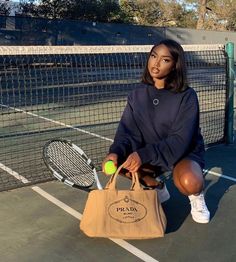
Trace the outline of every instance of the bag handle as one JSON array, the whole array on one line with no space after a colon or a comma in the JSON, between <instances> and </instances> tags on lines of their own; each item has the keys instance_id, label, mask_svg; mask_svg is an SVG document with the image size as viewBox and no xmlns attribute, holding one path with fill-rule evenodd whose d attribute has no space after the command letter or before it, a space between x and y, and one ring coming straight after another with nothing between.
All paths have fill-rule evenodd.
<instances>
[{"instance_id":1,"label":"bag handle","mask_svg":"<svg viewBox=\"0 0 236 262\"><path fill-rule=\"evenodd\" d=\"M111 177L105 187L105 189L110 189L115 190L116 188L116 184L117 176L119 175L120 171L123 167L121 164L117 170ZM140 184L137 172L131 172L132 182L130 189L131 190L143 190Z\"/></svg>"}]
</instances>

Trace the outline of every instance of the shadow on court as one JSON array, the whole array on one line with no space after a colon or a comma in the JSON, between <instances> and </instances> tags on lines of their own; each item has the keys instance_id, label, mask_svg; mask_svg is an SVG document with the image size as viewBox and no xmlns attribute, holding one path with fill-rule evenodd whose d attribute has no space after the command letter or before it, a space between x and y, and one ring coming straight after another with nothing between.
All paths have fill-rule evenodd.
<instances>
[{"instance_id":1,"label":"shadow on court","mask_svg":"<svg viewBox=\"0 0 236 262\"><path fill-rule=\"evenodd\" d=\"M206 177L206 201L211 213L211 220L209 224L198 224L192 221L188 199L180 194L174 186L171 178L166 181L172 198L163 205L168 221L167 231L164 238L144 240L121 241L117 243L108 239L87 238L79 229L79 221L88 193L70 188L56 181L37 185L42 191L51 196L51 200L37 193L32 186L0 193L0 244L1 262L18 262L43 261L47 262L70 261L84 261L88 262L99 261L128 261L190 262L200 261L229 262L236 261L235 245L236 241L235 215L236 211L236 175L235 171L236 167L235 157L236 153L236 145L220 145L208 149L206 153L206 169L210 169ZM119 181L124 186L128 185L126 179ZM102 179L103 186L106 181L105 175ZM55 199L60 202L53 203Z\"/></svg>"},{"instance_id":2,"label":"shadow on court","mask_svg":"<svg viewBox=\"0 0 236 262\"><path fill-rule=\"evenodd\" d=\"M235 170L236 164L235 160L236 150L236 146L231 145L231 146L220 145L208 149L206 155L206 167L210 172L206 174L205 179L205 196L208 208L211 214L211 219L213 219L219 207L220 202L223 197L229 192L233 190L233 187L236 183L236 177ZM166 233L174 232L179 229L184 222L186 218L190 212L190 208L188 199L178 192L170 178L168 182L168 188L171 193L172 201L169 201L163 204L163 207L167 216L168 224L167 231ZM179 206L178 213L175 208Z\"/></svg>"}]
</instances>

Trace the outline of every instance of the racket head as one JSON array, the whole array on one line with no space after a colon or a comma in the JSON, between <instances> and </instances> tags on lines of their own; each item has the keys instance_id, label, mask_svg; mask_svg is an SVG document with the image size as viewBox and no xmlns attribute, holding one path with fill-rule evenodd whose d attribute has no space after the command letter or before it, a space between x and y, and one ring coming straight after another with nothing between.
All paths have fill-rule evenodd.
<instances>
[{"instance_id":1,"label":"racket head","mask_svg":"<svg viewBox=\"0 0 236 262\"><path fill-rule=\"evenodd\" d=\"M68 140L62 139L52 139L45 144L43 148L43 159L46 165L53 175L59 180L72 187L76 187L82 189L90 188L94 184L95 180L96 171L94 166L91 160L87 156L82 149Z\"/></svg>"}]
</instances>

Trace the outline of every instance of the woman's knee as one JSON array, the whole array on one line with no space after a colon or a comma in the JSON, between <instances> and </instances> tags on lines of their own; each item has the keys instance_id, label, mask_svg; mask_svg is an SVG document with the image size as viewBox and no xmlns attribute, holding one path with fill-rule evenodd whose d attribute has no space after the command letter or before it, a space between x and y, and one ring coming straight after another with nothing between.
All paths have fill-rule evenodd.
<instances>
[{"instance_id":1,"label":"woman's knee","mask_svg":"<svg viewBox=\"0 0 236 262\"><path fill-rule=\"evenodd\" d=\"M203 179L202 179L198 177L194 174L191 172L185 172L179 177L181 186L185 189L185 191L189 194L196 194L202 191L203 189Z\"/></svg>"},{"instance_id":2,"label":"woman's knee","mask_svg":"<svg viewBox=\"0 0 236 262\"><path fill-rule=\"evenodd\" d=\"M196 194L202 191L203 190L204 182L202 171L199 165L199 164L194 161L190 160L183 160L179 163L178 163L174 169L173 174L174 182L179 191L186 195Z\"/></svg>"}]
</instances>

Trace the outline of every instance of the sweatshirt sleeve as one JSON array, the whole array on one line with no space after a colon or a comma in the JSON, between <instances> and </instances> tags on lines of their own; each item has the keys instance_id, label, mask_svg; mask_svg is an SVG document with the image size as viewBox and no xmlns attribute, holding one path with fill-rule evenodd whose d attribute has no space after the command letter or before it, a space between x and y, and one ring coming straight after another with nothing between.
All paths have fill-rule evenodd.
<instances>
[{"instance_id":1,"label":"sweatshirt sleeve","mask_svg":"<svg viewBox=\"0 0 236 262\"><path fill-rule=\"evenodd\" d=\"M197 96L194 90L186 95L182 99L177 116L167 137L154 144L147 144L142 148L137 151L143 163L149 163L153 165L161 166L165 167L169 169L170 168L189 151L195 135L198 131L199 123L199 108Z\"/></svg>"},{"instance_id":2,"label":"sweatshirt sleeve","mask_svg":"<svg viewBox=\"0 0 236 262\"><path fill-rule=\"evenodd\" d=\"M109 153L116 153L119 157L119 159L125 160L125 159L128 155L134 151L136 151L142 144L143 138L142 140L142 135L139 128L138 127L133 115L133 110L131 104L131 100L132 100L131 96L128 96L128 100L117 129L115 136L114 141L109 150Z\"/></svg>"}]
</instances>

